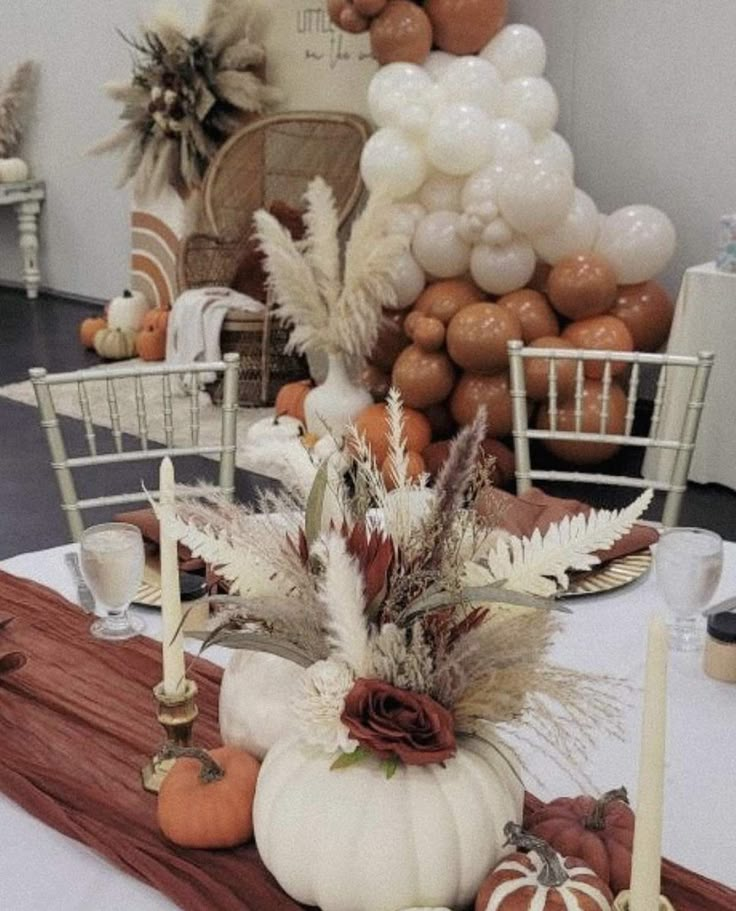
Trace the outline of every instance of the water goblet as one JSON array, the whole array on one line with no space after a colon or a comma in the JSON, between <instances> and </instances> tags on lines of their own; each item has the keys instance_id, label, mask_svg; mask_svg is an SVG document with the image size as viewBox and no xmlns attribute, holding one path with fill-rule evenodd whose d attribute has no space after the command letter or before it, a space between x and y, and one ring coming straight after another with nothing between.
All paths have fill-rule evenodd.
<instances>
[{"instance_id":1,"label":"water goblet","mask_svg":"<svg viewBox=\"0 0 736 911\"><path fill-rule=\"evenodd\" d=\"M93 622L90 628L91 634L100 639L117 641L127 639L142 632L144 624L141 619L129 614L128 607L142 580L145 558L143 540L140 530L132 524L111 522L88 527L82 534L80 541L80 564L84 578L95 598L97 606L104 614Z\"/></svg>"},{"instance_id":2,"label":"water goblet","mask_svg":"<svg viewBox=\"0 0 736 911\"><path fill-rule=\"evenodd\" d=\"M684 527L674 527L663 531L654 549L654 558L658 587L667 605L667 619L670 647L676 651L691 651L699 648L703 640L703 633L701 613L713 597L721 577L723 558L723 542L718 534L704 529Z\"/></svg>"}]
</instances>

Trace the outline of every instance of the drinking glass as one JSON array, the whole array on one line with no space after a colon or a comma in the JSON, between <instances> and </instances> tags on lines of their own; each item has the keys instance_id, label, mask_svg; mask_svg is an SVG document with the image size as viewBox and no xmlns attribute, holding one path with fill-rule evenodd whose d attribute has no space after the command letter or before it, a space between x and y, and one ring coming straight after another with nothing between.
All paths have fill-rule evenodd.
<instances>
[{"instance_id":1,"label":"drinking glass","mask_svg":"<svg viewBox=\"0 0 736 911\"><path fill-rule=\"evenodd\" d=\"M123 640L139 634L145 628L142 620L129 614L128 607L142 580L145 559L143 540L140 530L131 524L111 522L88 527L82 534L80 542L80 566L86 582L95 597L97 606L104 614L93 622L90 629L93 636L107 640Z\"/></svg>"},{"instance_id":2,"label":"drinking glass","mask_svg":"<svg viewBox=\"0 0 736 911\"><path fill-rule=\"evenodd\" d=\"M668 608L669 643L672 649L678 651L690 651L698 649L702 643L703 633L701 613L713 597L721 576L723 557L723 545L721 537L713 532L698 528L677 527L662 531L654 550L657 584Z\"/></svg>"}]
</instances>

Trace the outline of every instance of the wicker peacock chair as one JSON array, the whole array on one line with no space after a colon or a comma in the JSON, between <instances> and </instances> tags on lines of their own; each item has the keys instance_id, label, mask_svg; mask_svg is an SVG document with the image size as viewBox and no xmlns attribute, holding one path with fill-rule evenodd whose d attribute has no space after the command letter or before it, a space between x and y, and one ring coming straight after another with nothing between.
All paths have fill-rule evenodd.
<instances>
[{"instance_id":1,"label":"wicker peacock chair","mask_svg":"<svg viewBox=\"0 0 736 911\"><path fill-rule=\"evenodd\" d=\"M266 303L261 262L252 241L253 215L260 207L286 213L286 226L293 230L292 223L302 209L304 192L314 176L322 176L334 191L341 227L346 230L363 192L359 166L362 149L370 131L367 122L356 115L334 112L295 112L271 115L249 123L222 146L207 171L202 191L201 212L197 228L182 241L177 266L180 290L216 284L240 289ZM271 319L268 307L263 314L245 314L240 311L229 311L223 326L221 345L223 352L236 351L241 355L240 398L241 405L269 405L283 383L309 375L305 359L283 354L288 332ZM217 401L217 388L211 393Z\"/></svg>"}]
</instances>

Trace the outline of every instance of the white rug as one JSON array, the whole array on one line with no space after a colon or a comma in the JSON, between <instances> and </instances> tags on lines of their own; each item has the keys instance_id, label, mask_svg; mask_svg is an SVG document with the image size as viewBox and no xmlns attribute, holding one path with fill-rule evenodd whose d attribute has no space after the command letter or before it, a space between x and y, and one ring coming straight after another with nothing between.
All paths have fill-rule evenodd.
<instances>
[{"instance_id":1,"label":"white rug","mask_svg":"<svg viewBox=\"0 0 736 911\"><path fill-rule=\"evenodd\" d=\"M248 430L255 422L273 414L273 408L240 408L238 412L236 463L238 468L263 471L263 465L254 466L246 438ZM163 397L161 377L155 376L144 379L144 391L149 424L149 439L153 442L165 444L163 426ZM122 432L139 437L139 430L134 390L132 378L116 381ZM212 404L208 395L200 391L200 445L214 444L220 439L221 423L221 409ZM174 438L177 446L190 445L190 396L176 391L172 381ZM101 428L111 428L111 421L105 383L86 383L94 425ZM58 414L81 420L82 416L76 384L50 387ZM36 407L35 393L29 380L0 387L0 396ZM104 433L100 443L103 452L107 449Z\"/></svg>"}]
</instances>

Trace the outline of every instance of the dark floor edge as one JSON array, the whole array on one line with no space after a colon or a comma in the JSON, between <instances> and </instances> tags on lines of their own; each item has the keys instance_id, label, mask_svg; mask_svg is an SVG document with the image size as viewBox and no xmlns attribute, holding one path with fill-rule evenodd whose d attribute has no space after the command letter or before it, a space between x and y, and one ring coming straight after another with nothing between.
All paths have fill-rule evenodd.
<instances>
[{"instance_id":1,"label":"dark floor edge","mask_svg":"<svg viewBox=\"0 0 736 911\"><path fill-rule=\"evenodd\" d=\"M39 289L39 294L52 296L63 301L67 301L92 305L103 306L108 302L102 299L79 294L73 292L63 291L43 285ZM25 284L22 282L0 279L0 290L4 289L17 292L25 293Z\"/></svg>"}]
</instances>

